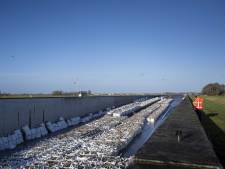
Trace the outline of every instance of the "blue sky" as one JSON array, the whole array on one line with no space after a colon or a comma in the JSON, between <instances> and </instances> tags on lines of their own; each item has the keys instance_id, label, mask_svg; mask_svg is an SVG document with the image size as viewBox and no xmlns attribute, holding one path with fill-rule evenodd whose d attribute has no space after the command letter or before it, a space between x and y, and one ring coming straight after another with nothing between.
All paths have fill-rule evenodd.
<instances>
[{"instance_id":1,"label":"blue sky","mask_svg":"<svg viewBox=\"0 0 225 169\"><path fill-rule=\"evenodd\" d=\"M26 92L49 92L59 89L66 91L71 91L80 89L98 92L145 92L184 91L199 91L206 83L213 82L225 83L225 0L219 0L106 0L99 1L91 0L19 0L0 0L0 91L7 92L21 93Z\"/></svg>"}]
</instances>

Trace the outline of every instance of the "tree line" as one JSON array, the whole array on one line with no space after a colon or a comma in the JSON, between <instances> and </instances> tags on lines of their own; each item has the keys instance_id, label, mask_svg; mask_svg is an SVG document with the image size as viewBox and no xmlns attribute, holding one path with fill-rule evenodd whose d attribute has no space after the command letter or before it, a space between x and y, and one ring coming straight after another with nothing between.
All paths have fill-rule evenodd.
<instances>
[{"instance_id":1,"label":"tree line","mask_svg":"<svg viewBox=\"0 0 225 169\"><path fill-rule=\"evenodd\" d=\"M82 96L88 96L92 95L91 90L86 91L72 92L65 92L61 90L56 90L52 92L52 95L55 96L79 96L79 94L82 94Z\"/></svg>"},{"instance_id":2,"label":"tree line","mask_svg":"<svg viewBox=\"0 0 225 169\"><path fill-rule=\"evenodd\" d=\"M211 83L207 84L207 85L203 87L202 92L202 94L209 95L225 95L225 86L224 84L214 83Z\"/></svg>"},{"instance_id":3,"label":"tree line","mask_svg":"<svg viewBox=\"0 0 225 169\"><path fill-rule=\"evenodd\" d=\"M0 89L0 96L1 98L16 97L43 97L60 96L81 96L79 95L86 96L91 96L92 94L91 90L85 91L79 91L69 92L65 92L61 90L56 90L51 93L45 93L47 94L41 93L23 93L19 94L15 93L10 93L2 92Z\"/></svg>"}]
</instances>

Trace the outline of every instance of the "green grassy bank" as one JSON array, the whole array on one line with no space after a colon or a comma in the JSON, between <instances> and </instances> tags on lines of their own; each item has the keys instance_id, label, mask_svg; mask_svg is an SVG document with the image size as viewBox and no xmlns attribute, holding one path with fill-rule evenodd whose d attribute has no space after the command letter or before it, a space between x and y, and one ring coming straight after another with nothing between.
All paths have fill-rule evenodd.
<instances>
[{"instance_id":1,"label":"green grassy bank","mask_svg":"<svg viewBox=\"0 0 225 169\"><path fill-rule=\"evenodd\" d=\"M222 164L225 166L225 96L202 96L204 99L202 115L202 124L208 136L211 141L216 152Z\"/></svg>"}]
</instances>

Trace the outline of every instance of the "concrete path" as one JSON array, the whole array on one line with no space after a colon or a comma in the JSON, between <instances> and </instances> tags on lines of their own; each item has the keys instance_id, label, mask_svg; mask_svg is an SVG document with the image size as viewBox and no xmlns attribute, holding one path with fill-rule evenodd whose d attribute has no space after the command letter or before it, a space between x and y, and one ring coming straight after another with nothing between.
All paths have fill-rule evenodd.
<instances>
[{"instance_id":1,"label":"concrete path","mask_svg":"<svg viewBox=\"0 0 225 169\"><path fill-rule=\"evenodd\" d=\"M193 109L189 98L186 98L175 110L162 125L157 129L153 135L144 145L138 152L135 156L134 163L130 168L136 169L143 168L141 169L148 168L160 169L163 168L171 168L175 169L177 168L181 169L196 168L209 168L218 169L222 168L216 156L211 144L206 135L204 129L203 129L196 113ZM179 143L176 134L177 130L182 130L182 135Z\"/></svg>"}]
</instances>

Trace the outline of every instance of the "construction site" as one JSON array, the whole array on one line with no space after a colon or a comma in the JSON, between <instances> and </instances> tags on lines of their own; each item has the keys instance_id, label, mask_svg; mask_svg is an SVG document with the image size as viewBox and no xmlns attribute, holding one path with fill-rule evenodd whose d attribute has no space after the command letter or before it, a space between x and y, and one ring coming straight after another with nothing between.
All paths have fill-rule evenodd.
<instances>
[{"instance_id":1,"label":"construction site","mask_svg":"<svg viewBox=\"0 0 225 169\"><path fill-rule=\"evenodd\" d=\"M150 96L146 97L136 98L128 104L120 105L112 105L96 112L88 113L82 116L75 116L68 118L61 116L56 121L45 121L33 127L29 124L16 128L3 137L0 137L0 168L87 168L136 168L139 164L143 165L143 160L139 160L141 153L141 159L148 157L150 152L144 154L142 149L149 150L144 148L150 139L151 142L151 136L158 133L157 130L162 124L166 123L167 119L178 105L185 100L188 99L183 96L175 96L171 97L167 96ZM210 166L217 167L217 163L213 163L205 166ZM203 166L205 165L196 161L196 166ZM211 156L213 156L213 151L209 145L208 149L212 151ZM216 155L213 162L216 162ZM33 113L27 113L32 116ZM3 99L1 105L3 107ZM160 155L158 160L162 158ZM176 136L173 137L176 141ZM182 155L179 157L182 159Z\"/></svg>"},{"instance_id":2,"label":"construction site","mask_svg":"<svg viewBox=\"0 0 225 169\"><path fill-rule=\"evenodd\" d=\"M221 169L225 168L225 46L225 0L197 0L106 0L0 0L0 132L0 169Z\"/></svg>"}]
</instances>

